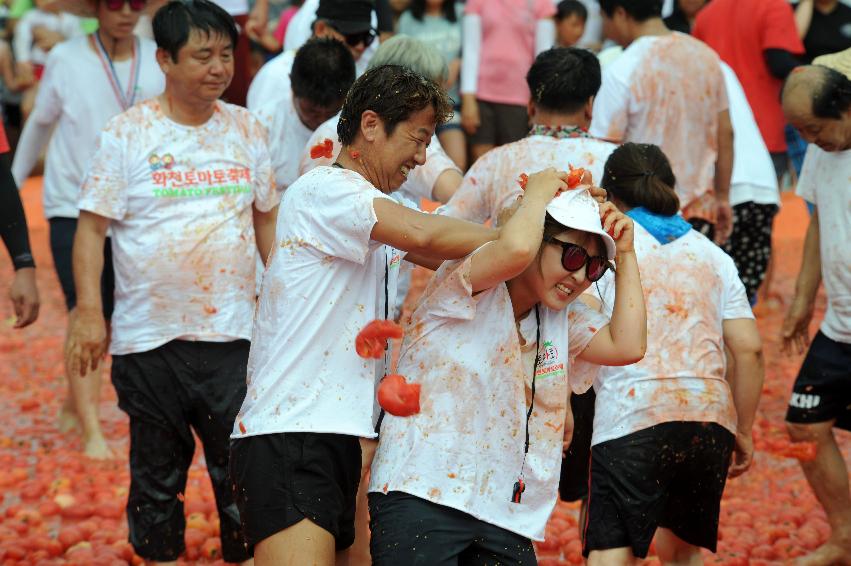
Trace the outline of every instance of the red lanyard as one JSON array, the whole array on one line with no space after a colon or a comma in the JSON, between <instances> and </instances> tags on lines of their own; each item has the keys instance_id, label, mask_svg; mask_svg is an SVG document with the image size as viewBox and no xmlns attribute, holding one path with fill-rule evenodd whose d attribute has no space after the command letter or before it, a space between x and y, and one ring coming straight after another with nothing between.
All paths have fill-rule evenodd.
<instances>
[{"instance_id":1,"label":"red lanyard","mask_svg":"<svg viewBox=\"0 0 851 566\"><path fill-rule=\"evenodd\" d=\"M138 59L140 47L138 38L134 38L133 49L130 72L130 79L126 93L123 91L112 60L107 53L98 33L95 31L94 36L95 49L112 88L115 97L123 112L132 106L135 101L135 97L138 84L140 67Z\"/></svg>"}]
</instances>

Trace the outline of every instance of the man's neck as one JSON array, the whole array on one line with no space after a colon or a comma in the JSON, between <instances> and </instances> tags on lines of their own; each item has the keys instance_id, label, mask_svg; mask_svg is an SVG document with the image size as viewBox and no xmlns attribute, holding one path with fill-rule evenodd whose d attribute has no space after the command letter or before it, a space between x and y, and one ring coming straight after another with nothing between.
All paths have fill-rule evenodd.
<instances>
[{"instance_id":1,"label":"man's neck","mask_svg":"<svg viewBox=\"0 0 851 566\"><path fill-rule=\"evenodd\" d=\"M200 126L206 123L214 114L216 105L215 101L209 103L192 100L184 100L172 93L167 85L164 93L160 95L159 100L163 112L168 118L177 123L188 126Z\"/></svg>"},{"instance_id":2,"label":"man's neck","mask_svg":"<svg viewBox=\"0 0 851 566\"><path fill-rule=\"evenodd\" d=\"M642 22L636 22L634 25L634 29L633 40L647 36L660 36L669 35L671 32L664 23L664 21L660 18L651 18Z\"/></svg>"},{"instance_id":3,"label":"man's neck","mask_svg":"<svg viewBox=\"0 0 851 566\"><path fill-rule=\"evenodd\" d=\"M131 58L133 54L135 39L134 34L124 38L116 38L111 36L101 28L96 33L106 53L113 62L117 62Z\"/></svg>"},{"instance_id":4,"label":"man's neck","mask_svg":"<svg viewBox=\"0 0 851 566\"><path fill-rule=\"evenodd\" d=\"M582 111L570 114L547 111L537 110L532 120L533 125L537 125L553 127L566 127L573 126L586 129L590 126L590 122L587 118L584 111Z\"/></svg>"}]
</instances>

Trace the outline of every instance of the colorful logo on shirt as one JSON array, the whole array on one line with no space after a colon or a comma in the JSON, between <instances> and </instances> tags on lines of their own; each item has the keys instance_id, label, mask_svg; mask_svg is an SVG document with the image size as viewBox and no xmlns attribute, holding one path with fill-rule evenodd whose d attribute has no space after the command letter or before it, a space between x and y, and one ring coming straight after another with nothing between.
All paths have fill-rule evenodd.
<instances>
[{"instance_id":1,"label":"colorful logo on shirt","mask_svg":"<svg viewBox=\"0 0 851 566\"><path fill-rule=\"evenodd\" d=\"M562 377L566 375L564 363L559 361L559 353L557 349L550 340L543 343L542 351L538 354L536 377L537 378Z\"/></svg>"},{"instance_id":2,"label":"colorful logo on shirt","mask_svg":"<svg viewBox=\"0 0 851 566\"><path fill-rule=\"evenodd\" d=\"M148 163L151 171L156 171L162 169L171 169L174 165L176 161L172 155L167 153L162 156L161 157L155 154L151 154L148 159Z\"/></svg>"}]
</instances>

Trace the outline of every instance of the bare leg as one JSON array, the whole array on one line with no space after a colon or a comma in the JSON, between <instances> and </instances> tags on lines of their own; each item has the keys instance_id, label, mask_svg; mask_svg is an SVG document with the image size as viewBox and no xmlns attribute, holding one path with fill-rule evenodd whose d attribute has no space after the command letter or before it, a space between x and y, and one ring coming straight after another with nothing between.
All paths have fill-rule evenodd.
<instances>
[{"instance_id":1,"label":"bare leg","mask_svg":"<svg viewBox=\"0 0 851 566\"><path fill-rule=\"evenodd\" d=\"M77 415L73 397L73 393L71 389L70 380L68 380L68 388L66 396L58 416L58 429L63 434L72 430L78 430L81 425Z\"/></svg>"},{"instance_id":2,"label":"bare leg","mask_svg":"<svg viewBox=\"0 0 851 566\"><path fill-rule=\"evenodd\" d=\"M630 548L624 547L620 548L610 549L600 551L596 550L590 552L587 562L588 566L630 566L636 563L636 560L632 553Z\"/></svg>"},{"instance_id":3,"label":"bare leg","mask_svg":"<svg viewBox=\"0 0 851 566\"><path fill-rule=\"evenodd\" d=\"M831 528L831 535L827 542L813 553L801 559L800 564L810 566L818 566L834 564L851 564L851 495L849 485L847 467L835 439L832 428L834 421L809 424L787 423L790 436L795 441L813 441L817 443L817 454L813 461L800 461L801 465L808 482L825 511Z\"/></svg>"},{"instance_id":4,"label":"bare leg","mask_svg":"<svg viewBox=\"0 0 851 566\"><path fill-rule=\"evenodd\" d=\"M675 535L671 530L663 528L658 528L656 534L656 548L659 559L664 565L679 566L702 566L703 562L700 548L684 541Z\"/></svg>"},{"instance_id":5,"label":"bare leg","mask_svg":"<svg viewBox=\"0 0 851 566\"><path fill-rule=\"evenodd\" d=\"M580 508L578 525L577 526L579 533L579 539L584 545L585 531L585 526L587 518L588 504L588 497L586 496L581 500L581 504Z\"/></svg>"},{"instance_id":6,"label":"bare leg","mask_svg":"<svg viewBox=\"0 0 851 566\"><path fill-rule=\"evenodd\" d=\"M87 457L95 459L109 459L114 457L103 435L99 418L99 406L102 375L102 364L97 369L84 376L69 376L69 381L77 416L82 426L83 446L83 452Z\"/></svg>"},{"instance_id":7,"label":"bare leg","mask_svg":"<svg viewBox=\"0 0 851 566\"><path fill-rule=\"evenodd\" d=\"M470 166L479 158L485 153L496 146L492 144L475 144L471 146L470 157Z\"/></svg>"},{"instance_id":8,"label":"bare leg","mask_svg":"<svg viewBox=\"0 0 851 566\"><path fill-rule=\"evenodd\" d=\"M355 542L348 550L347 557L338 556L337 566L370 566L371 562L370 545L369 514L367 495L370 468L378 442L370 439L360 438L362 454L362 473L357 498L357 505L355 519ZM345 557L346 562L340 560Z\"/></svg>"},{"instance_id":9,"label":"bare leg","mask_svg":"<svg viewBox=\"0 0 851 566\"><path fill-rule=\"evenodd\" d=\"M463 130L459 129L451 129L441 132L438 136L440 143L447 154L463 172L466 170L467 161L466 148L466 139Z\"/></svg>"},{"instance_id":10,"label":"bare leg","mask_svg":"<svg viewBox=\"0 0 851 566\"><path fill-rule=\"evenodd\" d=\"M335 540L331 534L306 518L298 523L263 540L255 548L255 565L260 566L335 566Z\"/></svg>"}]
</instances>

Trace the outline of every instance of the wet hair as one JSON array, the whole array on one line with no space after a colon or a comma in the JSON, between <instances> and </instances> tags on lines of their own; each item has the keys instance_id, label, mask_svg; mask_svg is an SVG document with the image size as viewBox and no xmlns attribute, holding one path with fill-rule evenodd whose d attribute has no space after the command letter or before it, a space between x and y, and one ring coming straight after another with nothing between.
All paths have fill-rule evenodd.
<instances>
[{"instance_id":1,"label":"wet hair","mask_svg":"<svg viewBox=\"0 0 851 566\"><path fill-rule=\"evenodd\" d=\"M226 11L216 4L207 0L172 0L163 6L156 12L152 24L154 38L158 48L162 49L169 53L173 61L177 61L179 51L188 41L192 31L197 31L208 36L217 35L230 39L232 48L236 47L238 32L234 19Z\"/></svg>"},{"instance_id":2,"label":"wet hair","mask_svg":"<svg viewBox=\"0 0 851 566\"><path fill-rule=\"evenodd\" d=\"M457 21L458 19L456 11L456 0L443 0L442 6L441 8L444 18L453 23ZM426 9L426 0L412 0L409 10L414 18L419 21L423 21Z\"/></svg>"},{"instance_id":3,"label":"wet hair","mask_svg":"<svg viewBox=\"0 0 851 566\"><path fill-rule=\"evenodd\" d=\"M388 40L382 42L371 59L367 69L370 69L385 65L397 65L406 67L416 73L441 84L448 78L448 67L444 58L435 48L415 38L405 35L395 35Z\"/></svg>"},{"instance_id":4,"label":"wet hair","mask_svg":"<svg viewBox=\"0 0 851 566\"><path fill-rule=\"evenodd\" d=\"M444 124L452 115L452 104L446 93L437 83L414 72L408 68L396 65L383 65L369 70L356 80L349 91L344 102L337 130L341 144L345 146L351 144L360 130L361 118L364 112L370 110L376 113L383 122L386 135L391 135L399 123L408 119L415 113L430 107L434 110L436 125Z\"/></svg>"},{"instance_id":5,"label":"wet hair","mask_svg":"<svg viewBox=\"0 0 851 566\"><path fill-rule=\"evenodd\" d=\"M578 16L583 22L587 22L588 12L584 4L578 0L563 0L557 4L557 11L555 15L556 22L560 22L572 15Z\"/></svg>"},{"instance_id":6,"label":"wet hair","mask_svg":"<svg viewBox=\"0 0 851 566\"><path fill-rule=\"evenodd\" d=\"M543 109L557 112L572 113L581 110L591 97L596 95L601 85L601 68L598 58L591 52L585 49L570 47L556 47L543 52L538 55L528 72L526 78L533 101Z\"/></svg>"},{"instance_id":7,"label":"wet hair","mask_svg":"<svg viewBox=\"0 0 851 566\"><path fill-rule=\"evenodd\" d=\"M823 67L824 72L823 80L818 82L813 89L812 112L815 117L827 119L840 119L851 107L851 81L843 74L831 68Z\"/></svg>"},{"instance_id":8,"label":"wet hair","mask_svg":"<svg viewBox=\"0 0 851 566\"><path fill-rule=\"evenodd\" d=\"M652 18L656 18L661 17L663 4L663 0L600 0L599 4L601 9L608 17L612 17L617 7L622 7L628 15L638 22L642 22Z\"/></svg>"},{"instance_id":9,"label":"wet hair","mask_svg":"<svg viewBox=\"0 0 851 566\"><path fill-rule=\"evenodd\" d=\"M323 107L339 105L353 83L356 75L354 59L350 51L339 41L329 38L312 38L296 51L290 76L292 89L294 96L308 100Z\"/></svg>"},{"instance_id":10,"label":"wet hair","mask_svg":"<svg viewBox=\"0 0 851 566\"><path fill-rule=\"evenodd\" d=\"M679 199L674 189L676 179L668 159L657 145L648 144L625 143L613 151L605 165L601 185L610 195L631 208L643 207L654 213L668 216L676 214L680 208Z\"/></svg>"}]
</instances>

